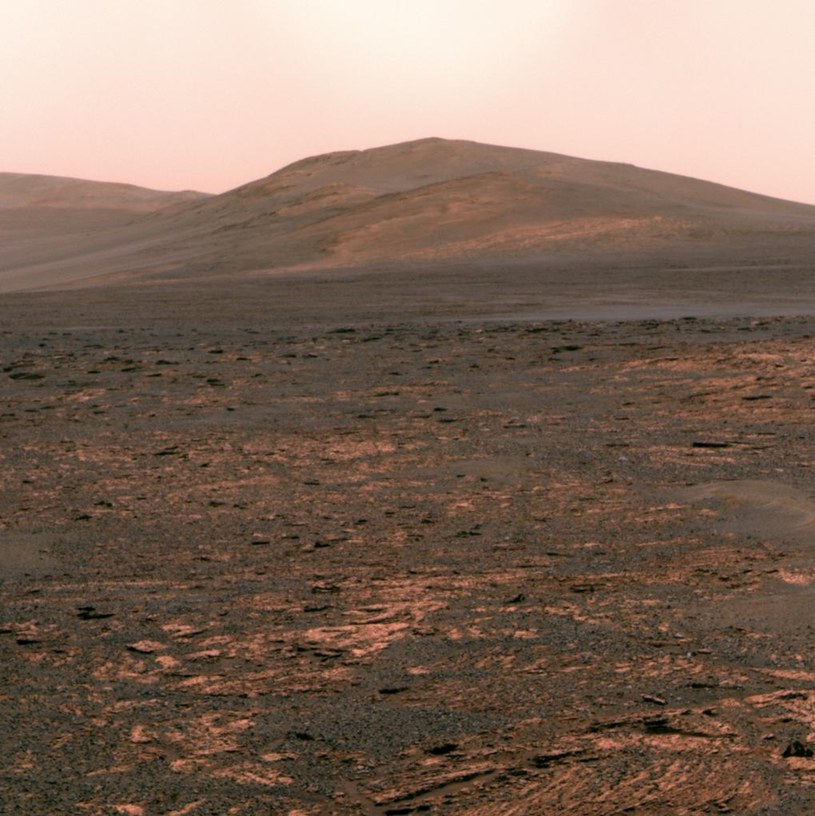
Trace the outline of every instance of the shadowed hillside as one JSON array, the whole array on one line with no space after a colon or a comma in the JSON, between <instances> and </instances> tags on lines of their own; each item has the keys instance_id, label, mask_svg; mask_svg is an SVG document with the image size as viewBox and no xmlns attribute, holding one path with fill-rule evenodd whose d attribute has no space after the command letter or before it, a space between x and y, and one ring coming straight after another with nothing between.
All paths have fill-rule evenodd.
<instances>
[{"instance_id":1,"label":"shadowed hillside","mask_svg":"<svg viewBox=\"0 0 815 816\"><path fill-rule=\"evenodd\" d=\"M132 247L133 236L139 234L140 222L146 215L201 200L206 195L192 191L164 192L129 185L50 176L10 173L0 173L0 291L57 284L104 272L105 260L94 255L101 250L111 250L124 244Z\"/></svg>"}]
</instances>

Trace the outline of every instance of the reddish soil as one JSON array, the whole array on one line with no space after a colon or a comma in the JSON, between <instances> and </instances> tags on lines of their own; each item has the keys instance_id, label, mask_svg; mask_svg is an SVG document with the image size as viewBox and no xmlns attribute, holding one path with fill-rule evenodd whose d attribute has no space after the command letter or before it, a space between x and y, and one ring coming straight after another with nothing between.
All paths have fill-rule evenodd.
<instances>
[{"instance_id":1,"label":"reddish soil","mask_svg":"<svg viewBox=\"0 0 815 816\"><path fill-rule=\"evenodd\" d=\"M290 816L432 814L801 814L815 811L812 517L815 319L808 317L565 321L523 317L499 321L476 315L396 313L359 299L356 312L306 306L281 285L260 296L203 300L178 288L13 296L0 309L0 810L12 814L286 814Z\"/></svg>"}]
</instances>

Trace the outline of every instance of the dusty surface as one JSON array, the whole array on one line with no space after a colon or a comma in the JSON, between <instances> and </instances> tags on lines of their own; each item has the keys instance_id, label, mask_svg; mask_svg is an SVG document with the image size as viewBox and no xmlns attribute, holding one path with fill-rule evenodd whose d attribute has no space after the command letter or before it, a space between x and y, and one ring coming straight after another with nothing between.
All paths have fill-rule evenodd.
<instances>
[{"instance_id":1,"label":"dusty surface","mask_svg":"<svg viewBox=\"0 0 815 816\"><path fill-rule=\"evenodd\" d=\"M102 290L7 297L0 314L0 812L27 814L499 814L805 814L815 809L813 624L813 422L815 319L808 317L576 321L546 320L547 302L513 304L502 289L462 309L436 288L423 301L356 282L339 305L324 294L334 283L313 281L247 290Z\"/></svg>"}]
</instances>

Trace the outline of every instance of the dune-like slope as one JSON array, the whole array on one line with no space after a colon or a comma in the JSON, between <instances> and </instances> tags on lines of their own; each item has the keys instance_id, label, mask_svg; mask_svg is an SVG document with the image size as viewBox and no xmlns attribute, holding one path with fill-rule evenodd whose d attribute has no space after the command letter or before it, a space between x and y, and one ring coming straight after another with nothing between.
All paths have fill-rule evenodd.
<instances>
[{"instance_id":1,"label":"dune-like slope","mask_svg":"<svg viewBox=\"0 0 815 816\"><path fill-rule=\"evenodd\" d=\"M134 238L139 235L145 217L156 212L167 212L207 198L205 194L192 191L166 192L130 185L51 176L11 173L0 173L0 291L65 283L106 272L106 256L122 250L132 255Z\"/></svg>"},{"instance_id":2,"label":"dune-like slope","mask_svg":"<svg viewBox=\"0 0 815 816\"><path fill-rule=\"evenodd\" d=\"M139 218L129 224L90 232L71 255L29 262L23 253L10 266L6 251L0 250L0 284L13 277L15 284L42 285L55 277L63 281L100 276L123 280L136 276L208 276L281 268L419 262L529 260L553 254L682 252L701 248L722 256L756 246L776 253L792 246L798 255L815 247L815 207L771 198L685 177L619 164L593 161L542 152L439 139L427 139L373 149L326 154L296 162L271 175L218 196L166 200L170 207L158 207L145 191L113 185ZM52 201L75 202L73 211L106 200L101 191L67 186L40 193L31 181L28 211L40 213L55 206ZM4 188L0 179L0 208Z\"/></svg>"}]
</instances>

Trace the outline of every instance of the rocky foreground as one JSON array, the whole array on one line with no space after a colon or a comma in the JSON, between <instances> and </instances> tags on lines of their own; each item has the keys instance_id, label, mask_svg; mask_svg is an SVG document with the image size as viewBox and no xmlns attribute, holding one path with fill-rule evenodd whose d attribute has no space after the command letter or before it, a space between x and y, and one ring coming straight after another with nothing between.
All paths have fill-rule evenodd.
<instances>
[{"instance_id":1,"label":"rocky foreground","mask_svg":"<svg viewBox=\"0 0 815 816\"><path fill-rule=\"evenodd\" d=\"M139 315L106 324L98 310L27 310L5 307L0 342L0 812L24 814L367 814L566 814L673 813L804 814L815 810L812 519L815 318L674 319L662 321L398 321L153 320Z\"/></svg>"}]
</instances>

